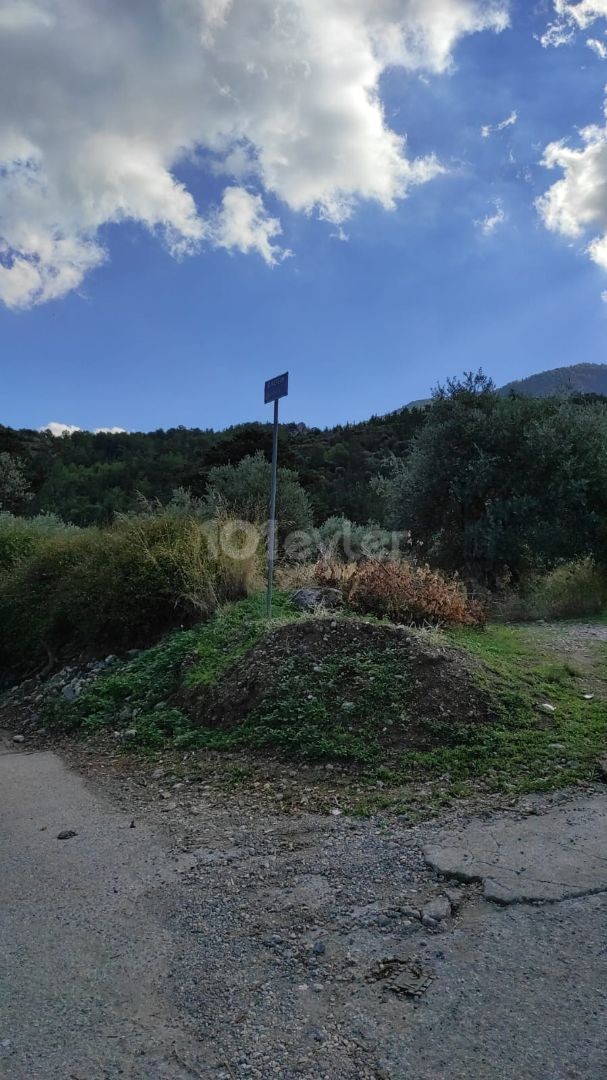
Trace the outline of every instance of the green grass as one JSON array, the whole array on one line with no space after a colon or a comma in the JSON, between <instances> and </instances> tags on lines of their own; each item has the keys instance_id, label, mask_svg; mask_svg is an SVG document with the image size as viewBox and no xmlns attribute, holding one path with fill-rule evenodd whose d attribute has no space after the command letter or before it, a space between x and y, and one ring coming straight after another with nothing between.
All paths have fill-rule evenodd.
<instances>
[{"instance_id":1,"label":"green grass","mask_svg":"<svg viewBox=\"0 0 607 1080\"><path fill-rule=\"evenodd\" d=\"M597 758L607 749L607 703L598 696L590 702L584 700L584 675L566 659L560 662L542 652L541 646L524 629L495 625L482 632L455 629L446 634L452 643L464 648L483 664L476 677L492 694L498 703L500 720L496 726L472 729L466 743L423 753L411 753L404 756L401 767L409 777L426 778L441 777L445 790L455 795L472 785L494 791L505 790L516 792L553 789L581 779L591 779L597 775ZM596 644L595 675L607 674L602 646ZM555 707L554 713L545 713L540 707L544 702Z\"/></svg>"},{"instance_id":2,"label":"green grass","mask_svg":"<svg viewBox=\"0 0 607 1080\"><path fill-rule=\"evenodd\" d=\"M276 673L276 681L247 719L229 738L231 748L274 749L289 757L310 760L339 760L363 763L377 761L382 753L378 734L397 725L402 716L407 690L407 681L400 648L377 653L371 649L350 653L343 652L311 667L296 656L283 663Z\"/></svg>"},{"instance_id":3,"label":"green grass","mask_svg":"<svg viewBox=\"0 0 607 1080\"><path fill-rule=\"evenodd\" d=\"M205 733L193 727L191 720L178 708L172 707L167 703L181 688L215 684L231 665L259 642L268 628L265 612L265 597L259 594L242 601L227 605L218 611L210 621L191 630L175 632L131 661L116 663L111 672L100 677L72 704L59 700L47 708L46 721L65 730L90 732L104 728L127 728L136 732L130 746L154 749L171 745L178 747L222 745L222 733ZM280 593L275 596L273 626L298 617L286 596ZM134 711L130 718L120 718L126 709Z\"/></svg>"},{"instance_id":4,"label":"green grass","mask_svg":"<svg viewBox=\"0 0 607 1080\"><path fill-rule=\"evenodd\" d=\"M250 755L234 775L234 783L244 783L259 751L272 751L286 758L309 761L332 760L356 764L356 783L368 791L354 806L360 813L387 807L406 812L423 797L426 806L439 806L480 791L521 793L533 790L548 790L597 776L597 760L607 750L607 703L598 693L593 701L585 702L586 677L565 654L561 660L552 647L543 648L541 631L495 624L484 631L458 629L446 632L443 639L471 654L476 679L496 703L498 719L494 724L463 727L441 722L432 740L436 748L416 751L386 750L390 729L402 722L410 687L401 649L361 649L354 654L333 652L319 664L297 654L277 663L273 682L243 723L231 730L199 728L174 702L179 691L213 688L237 660L261 642L268 628L263 595L225 606L207 624L174 634L128 663L120 663L90 686L75 703L56 703L51 719L63 727L86 732L129 727L136 733L128 746L144 749L177 748L241 751ZM276 596L274 627L300 618L283 593ZM607 679L604 644L593 641L594 665L588 676ZM541 703L554 705L555 713L542 712Z\"/></svg>"}]
</instances>

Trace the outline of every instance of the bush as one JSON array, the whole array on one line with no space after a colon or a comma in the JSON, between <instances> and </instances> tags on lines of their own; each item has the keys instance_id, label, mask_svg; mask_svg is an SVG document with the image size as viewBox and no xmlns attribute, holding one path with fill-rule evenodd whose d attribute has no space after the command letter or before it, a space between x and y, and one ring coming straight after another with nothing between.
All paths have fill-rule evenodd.
<instances>
[{"instance_id":1,"label":"bush","mask_svg":"<svg viewBox=\"0 0 607 1080\"><path fill-rule=\"evenodd\" d=\"M49 513L30 518L18 517L8 512L0 512L0 572L12 566L21 560L30 557L49 536L59 533L75 532L76 527L64 523L55 515Z\"/></svg>"},{"instance_id":2,"label":"bush","mask_svg":"<svg viewBox=\"0 0 607 1080\"><path fill-rule=\"evenodd\" d=\"M511 595L497 605L497 613L503 618L514 621L521 620L582 618L600 615L607 610L607 573L588 558L563 564L541 577L534 577L517 593Z\"/></svg>"},{"instance_id":3,"label":"bush","mask_svg":"<svg viewBox=\"0 0 607 1080\"><path fill-rule=\"evenodd\" d=\"M13 671L37 665L45 656L52 662L62 650L96 652L145 645L173 626L191 624L213 611L224 600L244 596L257 570L255 557L229 559L216 548L208 531L192 518L167 513L121 520L112 528L54 532L42 539L33 554L0 574L0 622L4 631L0 645L0 663Z\"/></svg>"},{"instance_id":4,"label":"bush","mask_svg":"<svg viewBox=\"0 0 607 1080\"><path fill-rule=\"evenodd\" d=\"M262 452L243 458L237 465L220 465L211 469L208 478L208 488L205 503L207 517L214 518L219 513L225 513L232 517L259 524L268 518L268 512L271 481L271 466ZM276 512L278 533L282 541L289 532L312 530L312 513L308 497L298 480L296 473L288 469L278 469Z\"/></svg>"},{"instance_id":5,"label":"bush","mask_svg":"<svg viewBox=\"0 0 607 1080\"><path fill-rule=\"evenodd\" d=\"M322 561L317 564L316 577L319 583L342 589L348 606L359 612L387 618L395 622L432 623L445 623L465 625L479 625L485 622L485 612L482 604L468 598L465 588L455 579L450 579L426 566L416 566L409 562L392 560L386 561L369 560L359 564L345 564L334 561Z\"/></svg>"},{"instance_id":6,"label":"bush","mask_svg":"<svg viewBox=\"0 0 607 1080\"><path fill-rule=\"evenodd\" d=\"M386 557L402 547L405 533L389 532L373 521L363 525L354 523L343 516L333 516L325 521L317 530L317 544L319 556L323 559L337 558L346 561L363 557Z\"/></svg>"}]
</instances>

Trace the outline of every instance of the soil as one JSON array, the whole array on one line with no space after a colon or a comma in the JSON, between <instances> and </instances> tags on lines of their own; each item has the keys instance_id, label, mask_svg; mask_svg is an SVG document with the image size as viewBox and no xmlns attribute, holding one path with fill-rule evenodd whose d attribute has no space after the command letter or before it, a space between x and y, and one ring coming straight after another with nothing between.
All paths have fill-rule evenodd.
<instances>
[{"instance_id":1,"label":"soil","mask_svg":"<svg viewBox=\"0 0 607 1080\"><path fill-rule=\"evenodd\" d=\"M337 659L345 660L371 654L376 658L402 659L403 699L402 724L380 732L380 743L395 749L419 749L442 744L450 732L474 725L494 723L499 716L491 697L475 681L474 660L457 648L438 642L433 635L394 625L379 625L356 619L332 621L326 618L313 618L289 624L270 632L263 641L227 671L217 685L193 687L173 701L197 723L206 728L232 729L240 725L266 700L289 663L296 657L298 675L311 686L323 680L323 665ZM354 662L350 670L345 664L346 677L339 690L343 697L355 701L360 689L361 673Z\"/></svg>"}]
</instances>

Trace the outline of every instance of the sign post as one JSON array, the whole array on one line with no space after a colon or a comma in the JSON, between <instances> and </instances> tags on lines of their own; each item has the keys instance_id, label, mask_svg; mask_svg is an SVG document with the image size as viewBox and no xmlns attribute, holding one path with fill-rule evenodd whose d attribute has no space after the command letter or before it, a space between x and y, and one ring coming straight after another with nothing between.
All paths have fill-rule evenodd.
<instances>
[{"instance_id":1,"label":"sign post","mask_svg":"<svg viewBox=\"0 0 607 1080\"><path fill-rule=\"evenodd\" d=\"M277 464L278 454L278 405L279 399L288 395L288 372L265 382L264 404L274 403L273 438L271 487L269 511L268 546L268 578L267 601L267 614L270 619L272 612L272 601L274 562L275 557L276 511Z\"/></svg>"}]
</instances>

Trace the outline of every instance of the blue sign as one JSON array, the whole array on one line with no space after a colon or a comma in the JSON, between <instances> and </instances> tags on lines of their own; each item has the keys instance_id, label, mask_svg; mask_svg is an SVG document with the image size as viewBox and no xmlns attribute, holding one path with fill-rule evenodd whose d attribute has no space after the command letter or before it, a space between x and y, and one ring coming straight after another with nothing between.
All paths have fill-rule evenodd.
<instances>
[{"instance_id":1,"label":"blue sign","mask_svg":"<svg viewBox=\"0 0 607 1080\"><path fill-rule=\"evenodd\" d=\"M265 384L265 404L270 403L288 395L288 379L289 377L288 372L269 380Z\"/></svg>"}]
</instances>

